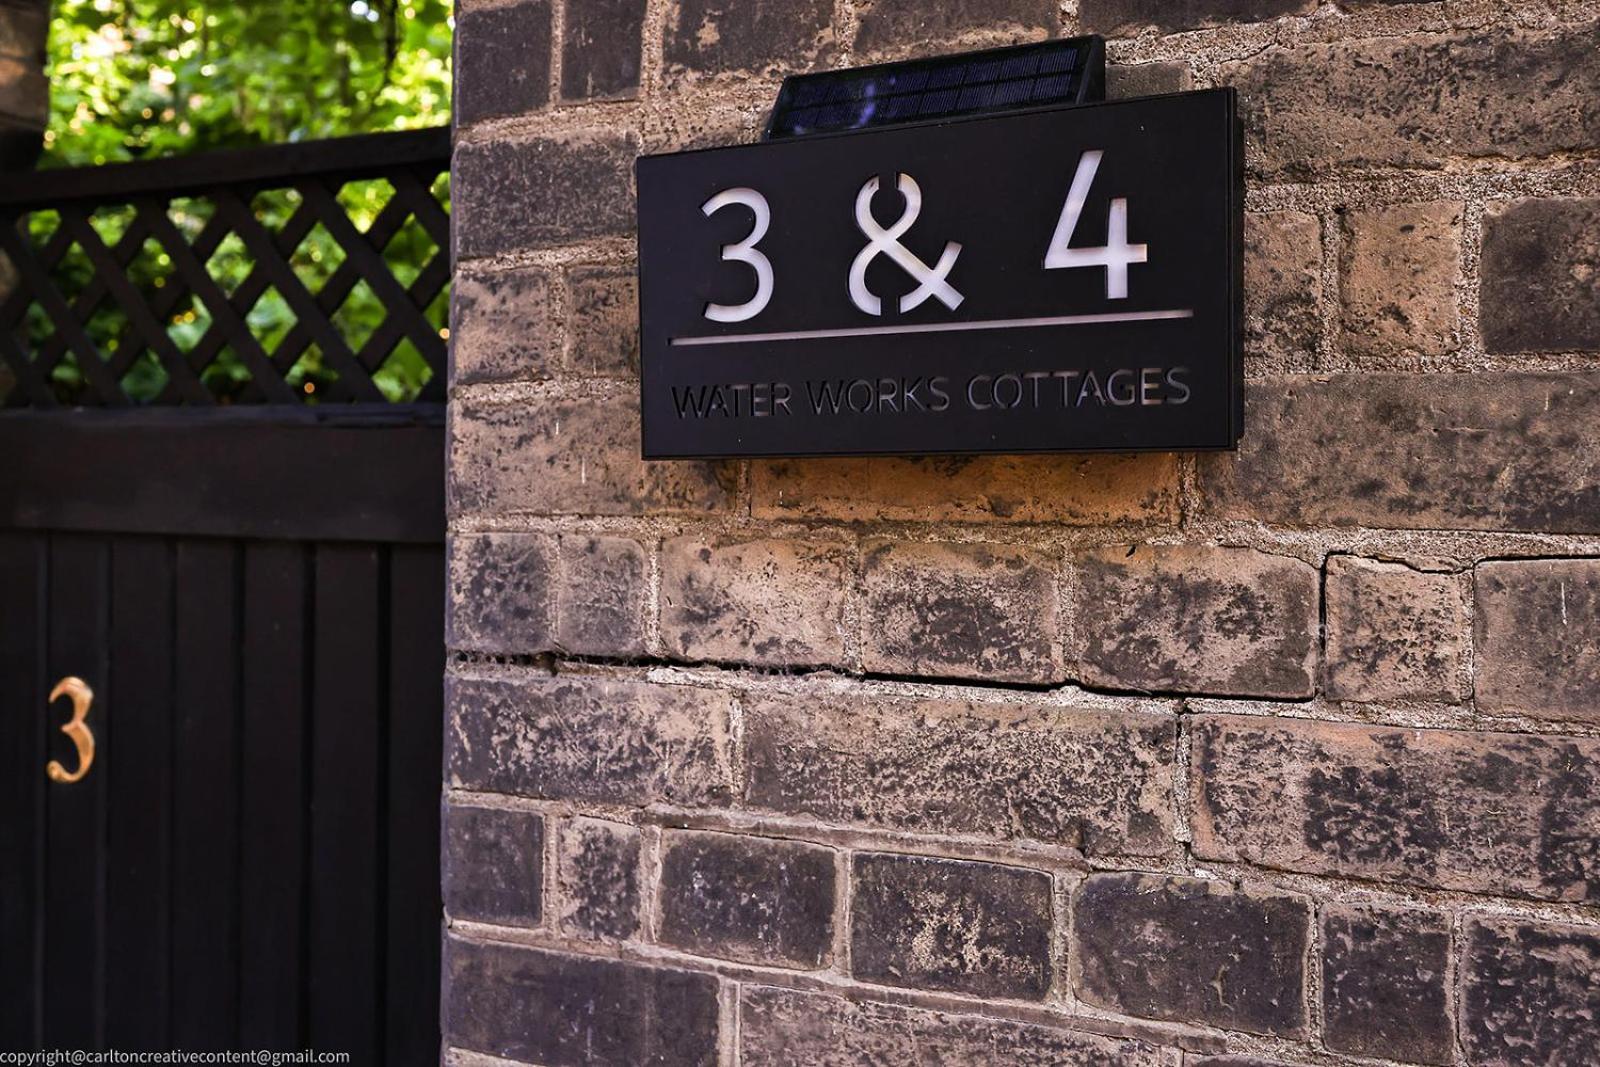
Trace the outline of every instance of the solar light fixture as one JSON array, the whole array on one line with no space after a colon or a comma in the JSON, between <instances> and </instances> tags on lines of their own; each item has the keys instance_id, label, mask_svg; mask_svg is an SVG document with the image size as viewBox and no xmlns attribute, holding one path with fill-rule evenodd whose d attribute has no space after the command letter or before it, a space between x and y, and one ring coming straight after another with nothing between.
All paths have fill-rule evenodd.
<instances>
[{"instance_id":1,"label":"solar light fixture","mask_svg":"<svg viewBox=\"0 0 1600 1067\"><path fill-rule=\"evenodd\" d=\"M1098 102L1104 99L1104 45L1101 37L1092 35L982 51L786 77L763 138L772 140L1003 111Z\"/></svg>"}]
</instances>

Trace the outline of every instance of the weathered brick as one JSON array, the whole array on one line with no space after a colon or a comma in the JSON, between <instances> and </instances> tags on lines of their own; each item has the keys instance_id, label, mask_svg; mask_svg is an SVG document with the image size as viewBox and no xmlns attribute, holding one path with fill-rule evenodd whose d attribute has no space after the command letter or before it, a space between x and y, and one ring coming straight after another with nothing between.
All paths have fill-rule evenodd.
<instances>
[{"instance_id":1,"label":"weathered brick","mask_svg":"<svg viewBox=\"0 0 1600 1067\"><path fill-rule=\"evenodd\" d=\"M1315 569L1300 561L1244 548L1189 546L1112 546L1081 551L1072 557L1077 573L1075 614L1080 633L1079 677L1087 684L1144 691L1179 691L1294 698L1311 696L1318 629L1318 581Z\"/></svg>"},{"instance_id":2,"label":"weathered brick","mask_svg":"<svg viewBox=\"0 0 1600 1067\"><path fill-rule=\"evenodd\" d=\"M918 0L863 0L857 6L858 27L854 48L867 53L916 45L934 46L948 52L951 40L964 34L981 33L985 38L1006 43L1036 40L1056 34L1060 18L1054 0L947 0L933 5Z\"/></svg>"},{"instance_id":3,"label":"weathered brick","mask_svg":"<svg viewBox=\"0 0 1600 1067\"><path fill-rule=\"evenodd\" d=\"M444 813L443 889L446 909L452 918L508 925L535 926L541 922L544 832L543 818L536 813L449 804Z\"/></svg>"},{"instance_id":4,"label":"weathered brick","mask_svg":"<svg viewBox=\"0 0 1600 1067\"><path fill-rule=\"evenodd\" d=\"M1461 204L1450 202L1399 205L1346 211L1343 218L1344 242L1340 263L1344 350L1360 364L1375 366L1443 355L1458 348L1460 320L1455 292L1460 269Z\"/></svg>"},{"instance_id":5,"label":"weathered brick","mask_svg":"<svg viewBox=\"0 0 1600 1067\"><path fill-rule=\"evenodd\" d=\"M836 873L833 851L799 842L717 833L669 832L664 836L660 880L660 942L695 953L747 962L812 969L826 965L831 954Z\"/></svg>"},{"instance_id":6,"label":"weathered brick","mask_svg":"<svg viewBox=\"0 0 1600 1067\"><path fill-rule=\"evenodd\" d=\"M1473 1067L1584 1067L1594 1062L1600 1004L1600 929L1513 918L1487 918L1468 921L1461 969L1463 973L1463 1044Z\"/></svg>"},{"instance_id":7,"label":"weathered brick","mask_svg":"<svg viewBox=\"0 0 1600 1067\"><path fill-rule=\"evenodd\" d=\"M1290 1065L1250 1056L1219 1056L1199 1059L1185 1059L1185 1067L1220 1067L1290 1067Z\"/></svg>"},{"instance_id":8,"label":"weathered brick","mask_svg":"<svg viewBox=\"0 0 1600 1067\"><path fill-rule=\"evenodd\" d=\"M1304 371L1314 368L1321 329L1319 306L1322 292L1320 223L1314 215L1292 211L1247 214L1244 235L1244 293L1245 325L1244 346L1248 373Z\"/></svg>"},{"instance_id":9,"label":"weathered brick","mask_svg":"<svg viewBox=\"0 0 1600 1067\"><path fill-rule=\"evenodd\" d=\"M1540 718L1600 721L1600 559L1498 561L1479 565L1474 574L1477 669L1476 696L1479 710Z\"/></svg>"},{"instance_id":10,"label":"weathered brick","mask_svg":"<svg viewBox=\"0 0 1600 1067\"><path fill-rule=\"evenodd\" d=\"M566 398L541 397L513 402L474 398L460 400L452 405L448 490L452 514L493 513L628 515L668 512L702 513L727 507L736 470L731 465L694 461L646 462L640 458L638 397L632 396Z\"/></svg>"},{"instance_id":11,"label":"weathered brick","mask_svg":"<svg viewBox=\"0 0 1600 1067\"><path fill-rule=\"evenodd\" d=\"M1310 911L1306 900L1294 895L1250 892L1215 881L1151 874L1093 874L1075 891L1073 962L1079 995L1091 1004L1149 1018L1207 1024L1259 1033L1298 1037L1305 1030L1304 957L1309 938Z\"/></svg>"},{"instance_id":12,"label":"weathered brick","mask_svg":"<svg viewBox=\"0 0 1600 1067\"><path fill-rule=\"evenodd\" d=\"M503 6L466 9L460 13L455 30L455 48L461 61L455 84L455 119L461 125L496 117L514 115L538 109L549 101L551 50L551 12L548 0L524 0Z\"/></svg>"},{"instance_id":13,"label":"weathered brick","mask_svg":"<svg viewBox=\"0 0 1600 1067\"><path fill-rule=\"evenodd\" d=\"M681 658L793 666L843 663L846 591L851 581L852 552L842 543L791 539L766 539L750 541L712 541L693 536L668 540L662 550L661 633L669 652Z\"/></svg>"},{"instance_id":14,"label":"weathered brick","mask_svg":"<svg viewBox=\"0 0 1600 1067\"><path fill-rule=\"evenodd\" d=\"M686 686L584 676L549 678L512 678L453 675L446 679L448 777L453 786L547 798L638 804L724 805L732 798L729 741L730 697L725 693Z\"/></svg>"},{"instance_id":15,"label":"weathered brick","mask_svg":"<svg viewBox=\"0 0 1600 1067\"><path fill-rule=\"evenodd\" d=\"M1132 64L1109 64L1106 69L1106 100L1119 100L1186 91L1192 87L1192 71L1187 61L1163 61Z\"/></svg>"},{"instance_id":16,"label":"weathered brick","mask_svg":"<svg viewBox=\"0 0 1600 1067\"><path fill-rule=\"evenodd\" d=\"M444 1025L446 1045L546 1067L713 1067L718 1061L718 984L714 976L591 957L565 955L521 946L470 942L451 937L446 940Z\"/></svg>"},{"instance_id":17,"label":"weathered brick","mask_svg":"<svg viewBox=\"0 0 1600 1067\"><path fill-rule=\"evenodd\" d=\"M1403 700L1461 701L1467 695L1463 675L1468 656L1469 612L1466 584L1462 576L1419 571L1408 566L1349 556L1332 556L1327 562L1325 586L1325 690L1335 700L1364 701Z\"/></svg>"},{"instance_id":18,"label":"weathered brick","mask_svg":"<svg viewBox=\"0 0 1600 1067\"><path fill-rule=\"evenodd\" d=\"M1600 438L1589 430L1600 418L1600 373L1571 371L1559 373L1435 374L1373 374L1275 378L1247 385L1246 432L1237 453L1208 455L1200 459L1200 478L1206 509L1215 517L1297 525L1362 525L1371 527L1600 532Z\"/></svg>"},{"instance_id":19,"label":"weathered brick","mask_svg":"<svg viewBox=\"0 0 1600 1067\"><path fill-rule=\"evenodd\" d=\"M1204 859L1255 863L1279 869L1470 891L1578 901L1600 897L1600 807L1593 802L1600 783L1600 741L1532 735L1402 729L1255 717L1202 717L1194 722L1192 764L1193 851Z\"/></svg>"},{"instance_id":20,"label":"weathered brick","mask_svg":"<svg viewBox=\"0 0 1600 1067\"><path fill-rule=\"evenodd\" d=\"M1029 838L1074 847L1090 854L1160 855L1173 850L1171 797L1176 722L1167 715L1043 706L886 698L875 694L857 697L802 692L744 696L745 802L763 810L915 831Z\"/></svg>"},{"instance_id":21,"label":"weathered brick","mask_svg":"<svg viewBox=\"0 0 1600 1067\"><path fill-rule=\"evenodd\" d=\"M883 1067L915 1064L919 1067L1156 1067L1163 1062L1157 1049L1141 1041L1072 1032L999 1018L933 1011L771 987L743 985L740 991L740 1062L746 1067Z\"/></svg>"},{"instance_id":22,"label":"weathered brick","mask_svg":"<svg viewBox=\"0 0 1600 1067\"><path fill-rule=\"evenodd\" d=\"M561 93L568 100L624 98L634 96L639 86L643 22L647 0L583 0L566 6L563 49Z\"/></svg>"},{"instance_id":23,"label":"weathered brick","mask_svg":"<svg viewBox=\"0 0 1600 1067\"><path fill-rule=\"evenodd\" d=\"M1325 1044L1333 1051L1412 1063L1443 1064L1454 1063L1454 1033L1448 1006L1447 974L1450 939L1449 918L1427 913L1384 908L1332 905L1322 915L1322 1007Z\"/></svg>"},{"instance_id":24,"label":"weathered brick","mask_svg":"<svg viewBox=\"0 0 1600 1067\"><path fill-rule=\"evenodd\" d=\"M647 551L638 541L622 536L563 534L560 539L560 563L556 597L556 637L559 647L573 654L623 658L642 655L645 650L644 620L647 589Z\"/></svg>"},{"instance_id":25,"label":"weathered brick","mask_svg":"<svg viewBox=\"0 0 1600 1067\"><path fill-rule=\"evenodd\" d=\"M615 941L630 939L640 930L640 833L636 827L581 816L562 823L559 841L557 880L560 928L563 932L582 939Z\"/></svg>"},{"instance_id":26,"label":"weathered brick","mask_svg":"<svg viewBox=\"0 0 1600 1067\"><path fill-rule=\"evenodd\" d=\"M489 256L602 236L623 236L631 233L636 222L631 167L639 149L633 136L604 132L568 134L521 141L503 140L458 145L454 156L452 194L452 223L457 256L462 259Z\"/></svg>"},{"instance_id":27,"label":"weathered brick","mask_svg":"<svg viewBox=\"0 0 1600 1067\"><path fill-rule=\"evenodd\" d=\"M1271 20L1282 16L1308 13L1316 7L1316 0L1081 0L1079 11L1080 22L1085 31L1126 37L1150 29L1167 32L1221 25L1229 23Z\"/></svg>"},{"instance_id":28,"label":"weathered brick","mask_svg":"<svg viewBox=\"0 0 1600 1067\"><path fill-rule=\"evenodd\" d=\"M834 54L836 45L832 29L833 0L748 0L734 5L716 0L673 0L668 11L664 43L667 68L713 74L744 71L763 72L776 68L799 69L817 65Z\"/></svg>"},{"instance_id":29,"label":"weathered brick","mask_svg":"<svg viewBox=\"0 0 1600 1067\"><path fill-rule=\"evenodd\" d=\"M605 266L585 266L571 269L568 276L570 303L568 318L568 362L573 369L583 374L600 377L637 377L639 369L639 326L637 277L634 269Z\"/></svg>"},{"instance_id":30,"label":"weathered brick","mask_svg":"<svg viewBox=\"0 0 1600 1067\"><path fill-rule=\"evenodd\" d=\"M995 544L881 543L868 548L865 559L866 620L863 637L863 661L867 670L909 674L951 675L989 680L1052 681L1062 676L1054 644L1057 620L1055 577L1049 561L1031 550Z\"/></svg>"},{"instance_id":31,"label":"weathered brick","mask_svg":"<svg viewBox=\"0 0 1600 1067\"><path fill-rule=\"evenodd\" d=\"M452 648L500 654L528 654L550 648L550 589L553 551L549 540L541 535L518 533L463 533L449 537L449 587L446 605L446 644Z\"/></svg>"},{"instance_id":32,"label":"weathered brick","mask_svg":"<svg viewBox=\"0 0 1600 1067\"><path fill-rule=\"evenodd\" d=\"M851 964L855 977L887 985L919 987L981 996L1041 1000L1050 988L1052 911L1050 876L1041 872L983 863L889 854L858 853L852 857Z\"/></svg>"},{"instance_id":33,"label":"weathered brick","mask_svg":"<svg viewBox=\"0 0 1600 1067\"><path fill-rule=\"evenodd\" d=\"M49 30L50 8L47 0L20 0L0 7L0 53L41 64L45 62L45 47Z\"/></svg>"},{"instance_id":34,"label":"weathered brick","mask_svg":"<svg viewBox=\"0 0 1600 1067\"><path fill-rule=\"evenodd\" d=\"M1480 317L1485 347L1492 352L1600 351L1600 198L1583 199L1529 199L1490 205L1484 216L1481 264Z\"/></svg>"},{"instance_id":35,"label":"weathered brick","mask_svg":"<svg viewBox=\"0 0 1600 1067\"><path fill-rule=\"evenodd\" d=\"M32 168L41 146L40 136L50 114L50 84L38 60L0 57L0 115L8 116L14 121L6 125L3 144L8 158L15 160L21 169Z\"/></svg>"},{"instance_id":36,"label":"weathered brick","mask_svg":"<svg viewBox=\"0 0 1600 1067\"><path fill-rule=\"evenodd\" d=\"M536 267L480 274L459 273L452 289L453 315L451 333L452 385L523 379L543 379L551 376L559 358L558 320L547 273Z\"/></svg>"},{"instance_id":37,"label":"weathered brick","mask_svg":"<svg viewBox=\"0 0 1600 1067\"><path fill-rule=\"evenodd\" d=\"M1592 22L1546 30L1505 28L1276 46L1242 61L1220 65L1217 80L1239 87L1250 165L1259 173L1302 179L1346 167L1439 168L1452 158L1523 158L1585 149L1600 139L1600 52L1593 47L1598 24Z\"/></svg>"},{"instance_id":38,"label":"weathered brick","mask_svg":"<svg viewBox=\"0 0 1600 1067\"><path fill-rule=\"evenodd\" d=\"M764 518L816 518L858 521L1000 521L1095 525L1124 522L1176 523L1178 516L1178 480L1176 459L1170 454L1135 455L1042 455L899 458L889 457L756 461L752 466L753 513Z\"/></svg>"}]
</instances>

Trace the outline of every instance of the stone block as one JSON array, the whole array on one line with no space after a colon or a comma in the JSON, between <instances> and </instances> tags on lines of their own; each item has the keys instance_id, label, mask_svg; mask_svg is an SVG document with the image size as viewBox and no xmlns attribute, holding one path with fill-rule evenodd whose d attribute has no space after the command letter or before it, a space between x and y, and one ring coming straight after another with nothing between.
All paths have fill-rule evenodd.
<instances>
[{"instance_id":1,"label":"stone block","mask_svg":"<svg viewBox=\"0 0 1600 1067\"><path fill-rule=\"evenodd\" d=\"M1341 555L1328 558L1325 573L1325 691L1331 699L1355 701L1415 700L1458 702L1466 697L1463 673L1469 655L1470 615L1466 583L1461 575L1424 572L1399 564Z\"/></svg>"},{"instance_id":2,"label":"stone block","mask_svg":"<svg viewBox=\"0 0 1600 1067\"><path fill-rule=\"evenodd\" d=\"M1348 356L1362 366L1394 366L1444 355L1460 346L1460 322L1456 289L1460 273L1462 205L1451 201L1348 210L1343 218L1344 242L1340 259L1343 346Z\"/></svg>"},{"instance_id":3,"label":"stone block","mask_svg":"<svg viewBox=\"0 0 1600 1067\"><path fill-rule=\"evenodd\" d=\"M1476 1067L1519 1067L1533 1063L1549 1067L1581 1067L1593 1061L1596 1047L1596 1019L1600 1017L1600 934L1591 926L1574 926L1507 917L1468 920L1462 962L1462 1040L1469 1062Z\"/></svg>"},{"instance_id":4,"label":"stone block","mask_svg":"<svg viewBox=\"0 0 1600 1067\"><path fill-rule=\"evenodd\" d=\"M460 61L454 89L455 118L458 124L465 125L492 118L520 114L542 108L549 100L552 52L550 0L522 0L501 6L467 8L460 13L455 29L455 50Z\"/></svg>"},{"instance_id":5,"label":"stone block","mask_svg":"<svg viewBox=\"0 0 1600 1067\"><path fill-rule=\"evenodd\" d=\"M686 71L705 74L762 73L778 69L802 70L818 66L837 52L832 24L833 0L747 0L733 5L719 0L673 0L668 9L664 40L665 58L669 72Z\"/></svg>"},{"instance_id":6,"label":"stone block","mask_svg":"<svg viewBox=\"0 0 1600 1067\"><path fill-rule=\"evenodd\" d=\"M561 649L573 654L613 658L638 657L645 652L645 621L648 575L646 547L628 536L565 534L560 536L560 563L556 594L556 640Z\"/></svg>"},{"instance_id":7,"label":"stone block","mask_svg":"<svg viewBox=\"0 0 1600 1067\"><path fill-rule=\"evenodd\" d=\"M483 143L466 143L456 146L452 171L452 228L459 261L560 245L586 239L630 235L636 225L632 170L639 146L633 135L608 132L577 132L522 140L499 139Z\"/></svg>"},{"instance_id":8,"label":"stone block","mask_svg":"<svg viewBox=\"0 0 1600 1067\"><path fill-rule=\"evenodd\" d=\"M444 811L443 830L444 847L442 880L446 910L452 919L518 926L539 926L542 914L544 821L538 813L449 804Z\"/></svg>"},{"instance_id":9,"label":"stone block","mask_svg":"<svg viewBox=\"0 0 1600 1067\"><path fill-rule=\"evenodd\" d=\"M1454 1063L1454 1033L1449 1007L1448 972L1451 934L1448 916L1387 908L1331 905L1322 913L1322 1001L1324 1040L1331 1050L1351 1055L1426 1064Z\"/></svg>"},{"instance_id":10,"label":"stone block","mask_svg":"<svg viewBox=\"0 0 1600 1067\"><path fill-rule=\"evenodd\" d=\"M636 95L639 84L642 47L642 30L647 0L582 0L566 6L562 66L561 95L568 101L627 98Z\"/></svg>"},{"instance_id":11,"label":"stone block","mask_svg":"<svg viewBox=\"0 0 1600 1067\"><path fill-rule=\"evenodd\" d=\"M636 378L639 372L639 321L637 275L633 267L585 266L571 269L568 274L569 301L568 322L568 364L575 371L586 376Z\"/></svg>"},{"instance_id":12,"label":"stone block","mask_svg":"<svg viewBox=\"0 0 1600 1067\"><path fill-rule=\"evenodd\" d=\"M530 654L549 649L551 642L551 596L553 545L544 535L519 533L460 533L449 537L446 642L450 648L498 654Z\"/></svg>"},{"instance_id":13,"label":"stone block","mask_svg":"<svg viewBox=\"0 0 1600 1067\"><path fill-rule=\"evenodd\" d=\"M621 941L633 938L640 929L640 831L632 826L579 816L560 824L557 882L559 907L558 924L563 933L586 940Z\"/></svg>"},{"instance_id":14,"label":"stone block","mask_svg":"<svg viewBox=\"0 0 1600 1067\"><path fill-rule=\"evenodd\" d=\"M558 313L547 273L539 268L523 268L485 273L457 273L452 290L453 309L450 345L452 366L451 383L457 386L499 381L545 379L554 375L559 359Z\"/></svg>"},{"instance_id":15,"label":"stone block","mask_svg":"<svg viewBox=\"0 0 1600 1067\"><path fill-rule=\"evenodd\" d=\"M1483 220L1480 299L1480 326L1487 351L1499 353L1530 352L1600 351L1600 198L1582 199L1528 199L1490 205Z\"/></svg>"}]
</instances>

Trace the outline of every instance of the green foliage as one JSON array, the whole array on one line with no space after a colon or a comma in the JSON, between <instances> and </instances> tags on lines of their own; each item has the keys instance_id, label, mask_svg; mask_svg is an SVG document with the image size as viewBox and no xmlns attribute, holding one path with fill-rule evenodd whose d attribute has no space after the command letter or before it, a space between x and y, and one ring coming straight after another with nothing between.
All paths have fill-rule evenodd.
<instances>
[{"instance_id":1,"label":"green foliage","mask_svg":"<svg viewBox=\"0 0 1600 1067\"><path fill-rule=\"evenodd\" d=\"M445 124L449 118L450 0L55 0L49 50L52 116L41 167L93 165ZM314 294L344 259L336 242L319 225L295 250L290 265ZM410 399L429 373L418 351L406 340L377 374L378 385L392 399ZM361 283L341 306L335 321L353 349L358 347L385 317L381 302ZM293 326L296 318L278 292L268 290L247 319L267 352L275 350ZM384 250L402 284L409 284L434 248L414 220ZM347 185L339 197L359 229L368 228L392 192L382 181ZM189 298L170 311L167 332L187 352L212 324L205 304ZM230 294L250 272L254 258L232 237L208 261L212 274ZM128 276L150 301L173 275L167 254L149 242ZM238 397L250 378L235 353L224 349L204 370L213 393ZM166 383L159 361L147 351L128 370L123 385L137 400L154 399ZM314 399L334 378L313 345L290 372L290 383ZM268 231L277 232L300 203L292 190L259 193L251 206ZM112 359L127 322L107 301L88 327L92 339ZM210 204L196 200L174 202L169 215L191 241L209 219ZM93 268L75 251L54 273L69 301L89 283ZM108 244L114 244L131 219L131 209L107 210L92 219ZM84 385L70 358L56 367L55 388L69 403ZM30 222L36 247L44 245L57 225L52 213L36 213ZM30 321L35 347L48 342L49 328L36 314ZM443 296L428 311L438 326L446 320Z\"/></svg>"}]
</instances>

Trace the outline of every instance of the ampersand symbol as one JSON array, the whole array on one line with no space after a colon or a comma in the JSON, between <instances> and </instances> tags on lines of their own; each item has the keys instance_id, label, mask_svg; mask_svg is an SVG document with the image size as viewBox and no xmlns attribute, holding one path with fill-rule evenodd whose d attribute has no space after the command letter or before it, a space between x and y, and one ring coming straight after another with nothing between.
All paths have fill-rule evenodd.
<instances>
[{"instance_id":1,"label":"ampersand symbol","mask_svg":"<svg viewBox=\"0 0 1600 1067\"><path fill-rule=\"evenodd\" d=\"M931 296L936 297L949 309L955 310L965 298L946 279L963 247L957 242L947 242L937 264L932 268L898 241L915 222L920 212L922 201L920 186L908 175L897 174L897 188L905 200L905 210L887 230L879 225L871 210L871 201L880 187L878 176L870 178L858 192L855 209L857 225L870 242L856 255L849 276L851 298L857 307L870 315L881 315L881 300L867 288L865 277L868 265L878 254L886 255L920 284L916 289L900 298L898 310L902 313L915 309Z\"/></svg>"}]
</instances>

